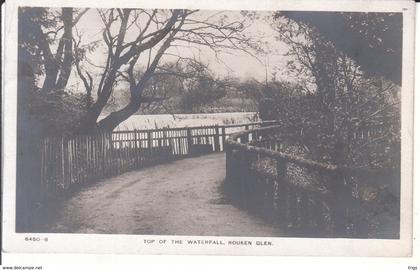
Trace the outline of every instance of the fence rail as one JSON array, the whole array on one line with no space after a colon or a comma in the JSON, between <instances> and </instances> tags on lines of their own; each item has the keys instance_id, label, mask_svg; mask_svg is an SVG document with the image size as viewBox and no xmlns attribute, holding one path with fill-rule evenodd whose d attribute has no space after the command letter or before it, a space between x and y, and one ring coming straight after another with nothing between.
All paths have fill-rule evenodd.
<instances>
[{"instance_id":1,"label":"fence rail","mask_svg":"<svg viewBox=\"0 0 420 270\"><path fill-rule=\"evenodd\" d=\"M363 182L399 182L399 170L394 169L378 170L363 168L352 168L317 162L280 152L282 142L275 139L271 135L277 133L281 126L271 126L240 132L226 140L226 182L229 196L235 204L276 224L291 236L366 237L371 227L368 221L369 210L356 193L354 184L356 180Z\"/></svg>"},{"instance_id":2,"label":"fence rail","mask_svg":"<svg viewBox=\"0 0 420 270\"><path fill-rule=\"evenodd\" d=\"M208 153L225 151L225 140L234 132L256 128L268 122L256 122L230 125L177 128L169 128L145 130L118 131L93 135L75 136L70 137L64 136L44 138L41 144L41 169L42 189L49 194L55 194L73 187L103 178L120 174L132 170L181 158L195 156Z\"/></svg>"}]
</instances>

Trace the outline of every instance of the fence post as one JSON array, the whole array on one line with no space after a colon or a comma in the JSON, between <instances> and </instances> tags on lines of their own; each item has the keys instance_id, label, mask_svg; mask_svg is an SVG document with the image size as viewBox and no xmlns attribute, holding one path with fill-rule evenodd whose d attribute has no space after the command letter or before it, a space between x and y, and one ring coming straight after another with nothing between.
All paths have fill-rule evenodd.
<instances>
[{"instance_id":1,"label":"fence post","mask_svg":"<svg viewBox=\"0 0 420 270\"><path fill-rule=\"evenodd\" d=\"M215 127L215 134L214 138L215 146L215 152L220 152L220 142L219 127L217 124Z\"/></svg>"},{"instance_id":2,"label":"fence post","mask_svg":"<svg viewBox=\"0 0 420 270\"><path fill-rule=\"evenodd\" d=\"M147 131L147 134L148 148L149 155L151 158L152 154L152 133L149 129L149 131Z\"/></svg>"},{"instance_id":3,"label":"fence post","mask_svg":"<svg viewBox=\"0 0 420 270\"><path fill-rule=\"evenodd\" d=\"M167 137L167 132L165 127L164 127L162 132L164 133L162 134L163 140L163 146L168 146Z\"/></svg>"},{"instance_id":4,"label":"fence post","mask_svg":"<svg viewBox=\"0 0 420 270\"><path fill-rule=\"evenodd\" d=\"M239 178L240 183L241 203L244 208L248 210L252 210L252 207L256 207L253 205L253 201L255 201L255 192L254 185L255 187L256 176L252 167L252 163L257 160L257 153L247 151L242 153L240 158L241 160L240 167L238 168L240 172L240 180Z\"/></svg>"},{"instance_id":5,"label":"fence post","mask_svg":"<svg viewBox=\"0 0 420 270\"><path fill-rule=\"evenodd\" d=\"M139 157L140 155L138 143L138 134L137 129L134 129L134 136L135 152L135 156L136 166L139 167L140 165L140 157Z\"/></svg>"},{"instance_id":6,"label":"fence post","mask_svg":"<svg viewBox=\"0 0 420 270\"><path fill-rule=\"evenodd\" d=\"M240 142L243 144L247 144L249 139L249 134L247 133L243 134L240 136Z\"/></svg>"},{"instance_id":7,"label":"fence post","mask_svg":"<svg viewBox=\"0 0 420 270\"><path fill-rule=\"evenodd\" d=\"M111 176L113 173L114 172L115 156L113 148L113 144L112 137L113 136L112 132L107 132L106 135L107 154L107 161L108 165L107 176Z\"/></svg>"},{"instance_id":8,"label":"fence post","mask_svg":"<svg viewBox=\"0 0 420 270\"><path fill-rule=\"evenodd\" d=\"M276 180L278 184L278 188L277 201L276 203L278 207L277 212L277 222L282 225L287 225L289 216L287 212L291 210L286 208L288 208L288 197L290 194L289 195L286 188L287 186L286 178L287 176L287 163L285 160L281 159L276 159L277 165L276 163L277 178Z\"/></svg>"},{"instance_id":9,"label":"fence post","mask_svg":"<svg viewBox=\"0 0 420 270\"><path fill-rule=\"evenodd\" d=\"M222 126L222 147L221 151L225 151L225 144L226 146L225 142L226 138L226 133L225 126Z\"/></svg>"},{"instance_id":10,"label":"fence post","mask_svg":"<svg viewBox=\"0 0 420 270\"><path fill-rule=\"evenodd\" d=\"M62 134L61 139L61 182L64 190L65 189L66 189L65 175L65 171L64 156L64 137Z\"/></svg>"},{"instance_id":11,"label":"fence post","mask_svg":"<svg viewBox=\"0 0 420 270\"><path fill-rule=\"evenodd\" d=\"M192 140L191 129L189 128L187 128L187 155L192 155L193 153L192 148L193 150L193 144Z\"/></svg>"},{"instance_id":12,"label":"fence post","mask_svg":"<svg viewBox=\"0 0 420 270\"><path fill-rule=\"evenodd\" d=\"M227 142L224 146L225 153L225 158L226 166L225 164L226 172L226 181L230 181L232 180L231 177L232 170L231 168L232 162L231 157L232 153L232 149L228 143Z\"/></svg>"},{"instance_id":13,"label":"fence post","mask_svg":"<svg viewBox=\"0 0 420 270\"><path fill-rule=\"evenodd\" d=\"M330 204L332 207L332 219L334 228L333 232L335 236L339 236L343 237L347 236L351 233L348 226L349 225L349 218L348 214L349 209L353 202L352 191L350 186L346 182L346 178L345 174L338 171L331 174L332 179L329 187L331 191L332 195L330 198Z\"/></svg>"}]
</instances>

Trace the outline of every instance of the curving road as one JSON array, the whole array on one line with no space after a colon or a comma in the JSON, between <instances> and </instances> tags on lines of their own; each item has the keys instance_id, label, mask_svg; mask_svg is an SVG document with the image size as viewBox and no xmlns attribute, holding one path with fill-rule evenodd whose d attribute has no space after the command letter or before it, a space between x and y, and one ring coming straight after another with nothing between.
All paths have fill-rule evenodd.
<instances>
[{"instance_id":1,"label":"curving road","mask_svg":"<svg viewBox=\"0 0 420 270\"><path fill-rule=\"evenodd\" d=\"M112 178L106 179L82 190L66 202L55 222L48 228L48 232L74 233L144 234L167 235L203 235L226 236L281 236L279 230L267 224L263 221L231 205L224 202L220 190L220 186L225 176L225 160L224 153L219 153L194 158L190 158L127 173Z\"/></svg>"}]
</instances>

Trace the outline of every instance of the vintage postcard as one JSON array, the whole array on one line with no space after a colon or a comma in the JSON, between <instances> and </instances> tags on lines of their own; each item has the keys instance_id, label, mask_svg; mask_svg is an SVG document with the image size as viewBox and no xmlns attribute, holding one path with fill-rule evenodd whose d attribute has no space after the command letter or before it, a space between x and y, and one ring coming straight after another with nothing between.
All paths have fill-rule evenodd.
<instances>
[{"instance_id":1,"label":"vintage postcard","mask_svg":"<svg viewBox=\"0 0 420 270\"><path fill-rule=\"evenodd\" d=\"M152 254L181 254L406 257L412 255L413 188L414 7L412 1L255 1L118 1L19 1L7 2L5 34L4 142L3 235L5 252Z\"/></svg>"}]
</instances>

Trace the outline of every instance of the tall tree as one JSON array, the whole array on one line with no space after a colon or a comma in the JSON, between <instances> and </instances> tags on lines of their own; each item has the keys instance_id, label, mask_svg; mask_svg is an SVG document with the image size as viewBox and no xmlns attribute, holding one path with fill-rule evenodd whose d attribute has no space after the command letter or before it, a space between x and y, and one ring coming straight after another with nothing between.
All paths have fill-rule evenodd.
<instances>
[{"instance_id":1,"label":"tall tree","mask_svg":"<svg viewBox=\"0 0 420 270\"><path fill-rule=\"evenodd\" d=\"M398 158L398 154L394 156L383 153L389 147L398 148L399 142L399 103L398 86L382 77L373 77L355 60L339 48L316 27L310 23L291 19L287 16L277 17L274 26L278 31L280 40L289 45L290 49L287 55L289 59L288 66L290 74L295 76L306 94L301 98L295 98L297 103L303 104L301 108L297 107L289 110L297 114L292 118L298 122L293 125L304 128L301 134L305 143L311 142L312 146L322 156L335 162L360 165L369 163L376 166L382 166L386 163L391 165L390 158ZM359 140L355 134L360 131L379 127L383 130L381 136L369 139ZM372 158L367 161L366 149L371 149ZM280 112L284 112L284 108L279 108ZM279 104L285 104L280 99ZM286 111L291 106L285 106ZM364 156L359 154L363 152Z\"/></svg>"},{"instance_id":2,"label":"tall tree","mask_svg":"<svg viewBox=\"0 0 420 270\"><path fill-rule=\"evenodd\" d=\"M96 99L88 111L83 127L83 132L92 132L96 130L112 130L120 123L139 110L140 106L145 102L149 102L155 98L143 95L147 84L159 68L159 64L164 56L172 58L182 58L182 55L170 53L169 48L186 47L193 50L204 46L211 49L216 53L223 49L246 50L251 47L256 48L256 44L242 32L248 27L245 22L246 18L229 20L228 16L222 16L218 11L206 17L195 16L200 10L162 10L124 9L97 10L104 26L102 33L103 41L107 49L106 60L102 68L100 79L95 85ZM111 113L103 119L97 122L99 116L102 112L114 90L114 84L120 76L128 78L130 93L130 100L124 107L117 111ZM134 72L135 67L142 64L145 71L139 74ZM89 82L84 84L91 92L93 83ZM80 77L91 77L85 73L79 72Z\"/></svg>"},{"instance_id":3,"label":"tall tree","mask_svg":"<svg viewBox=\"0 0 420 270\"><path fill-rule=\"evenodd\" d=\"M36 225L40 218L39 205L41 198L42 179L40 175L41 170L40 141L45 134L50 135L52 130L57 128L52 121L45 121L43 117L32 110L36 99L43 102L38 104L44 115L48 115L48 120L59 118L53 109L46 96L62 96L69 78L72 65L72 31L73 27L84 13L83 9L75 11L71 8L51 9L32 7L21 7L18 11L18 71L17 94L18 98L17 115L17 157L16 164L17 168L16 183L16 231L24 232ZM63 106L60 102L59 107Z\"/></svg>"},{"instance_id":4,"label":"tall tree","mask_svg":"<svg viewBox=\"0 0 420 270\"><path fill-rule=\"evenodd\" d=\"M33 61L38 64L39 69L45 76L41 87L43 92L64 91L68 81L72 67L73 57L73 28L87 10L87 9L76 12L76 17L73 8L61 8L61 12L51 11L44 8L32 7L30 8L23 8L19 9L20 16L19 17L21 27L19 33L21 37L20 41L21 55L20 59L23 59L30 54ZM56 47L55 52L52 47Z\"/></svg>"}]
</instances>

